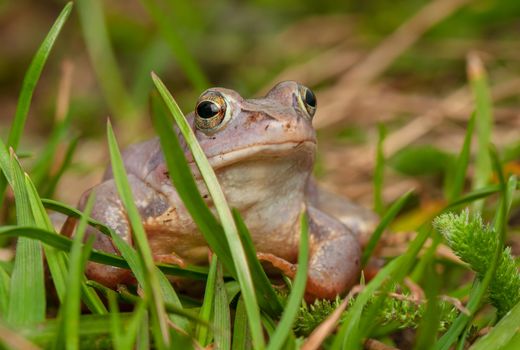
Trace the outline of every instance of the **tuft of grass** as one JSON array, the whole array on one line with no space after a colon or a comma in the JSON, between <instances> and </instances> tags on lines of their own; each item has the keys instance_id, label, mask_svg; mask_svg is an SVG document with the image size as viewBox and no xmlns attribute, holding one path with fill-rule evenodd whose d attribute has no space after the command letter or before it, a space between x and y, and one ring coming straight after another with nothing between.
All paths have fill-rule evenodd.
<instances>
[{"instance_id":1,"label":"tuft of grass","mask_svg":"<svg viewBox=\"0 0 520 350\"><path fill-rule=\"evenodd\" d=\"M19 238L17 242L15 262L11 278L9 305L6 319L10 325L17 326L24 326L40 322L45 319L46 299L46 292L44 283L43 260L40 242L25 238ZM25 226L30 226L34 225L34 220L25 184L25 177L22 169L12 149L11 148L10 167L10 175L6 177L11 179L11 185L13 189L16 200L16 213L18 225ZM4 174L8 173L5 168Z\"/></svg>"}]
</instances>

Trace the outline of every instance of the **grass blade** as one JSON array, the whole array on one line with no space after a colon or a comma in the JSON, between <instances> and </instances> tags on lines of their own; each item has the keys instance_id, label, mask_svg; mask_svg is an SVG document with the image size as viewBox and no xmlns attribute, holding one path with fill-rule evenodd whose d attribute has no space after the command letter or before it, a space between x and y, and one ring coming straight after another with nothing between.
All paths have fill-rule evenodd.
<instances>
[{"instance_id":1,"label":"grass blade","mask_svg":"<svg viewBox=\"0 0 520 350\"><path fill-rule=\"evenodd\" d=\"M164 308L164 304L163 295L159 283L152 255L136 204L133 199L132 193L126 172L111 124L107 122L107 134L111 161L114 178L118 192L125 209L132 228L132 237L135 244L144 268L143 288L150 307L152 318L152 329L157 347L162 348L169 345L170 339L169 330L166 321L167 317Z\"/></svg>"},{"instance_id":2,"label":"grass blade","mask_svg":"<svg viewBox=\"0 0 520 350\"><path fill-rule=\"evenodd\" d=\"M79 348L79 331L78 331L80 311L80 301L81 283L86 262L85 256L88 256L91 250L93 240L89 240L88 244L82 244L87 224L86 218L90 215L94 202L94 196L90 195L87 201L85 209L85 215L82 216L75 234L69 256L69 269L67 279L67 289L63 303L61 307L59 316L60 324L57 344L72 350Z\"/></svg>"},{"instance_id":3,"label":"grass blade","mask_svg":"<svg viewBox=\"0 0 520 350\"><path fill-rule=\"evenodd\" d=\"M233 339L232 350L251 350L251 336L249 331L243 298L240 296L237 306L235 316L233 331Z\"/></svg>"},{"instance_id":4,"label":"grass blade","mask_svg":"<svg viewBox=\"0 0 520 350\"><path fill-rule=\"evenodd\" d=\"M467 60L467 67L469 80L476 107L476 121L475 119L478 146L476 156L475 167L475 171L472 188L475 190L487 185L491 177L491 161L489 153L493 123L492 106L492 102L487 80L487 76L481 60L476 53L469 53ZM483 201L478 201L473 204L474 210L481 212L483 205Z\"/></svg>"},{"instance_id":5,"label":"grass blade","mask_svg":"<svg viewBox=\"0 0 520 350\"><path fill-rule=\"evenodd\" d=\"M250 324L254 347L259 350L265 348L259 310L252 280L244 250L241 243L233 217L225 199L224 194L219 184L213 169L209 163L193 132L173 98L160 79L156 75L151 75L155 85L173 116L191 151L212 198L223 227L226 239L230 249L236 272L246 307L248 318Z\"/></svg>"},{"instance_id":6,"label":"grass blade","mask_svg":"<svg viewBox=\"0 0 520 350\"><path fill-rule=\"evenodd\" d=\"M231 348L231 320L228 297L226 291L223 278L222 269L222 265L217 262L215 290L214 313L213 321L214 331L214 344L217 349L228 350Z\"/></svg>"},{"instance_id":7,"label":"grass blade","mask_svg":"<svg viewBox=\"0 0 520 350\"><path fill-rule=\"evenodd\" d=\"M229 246L226 241L221 239L224 235L224 230L207 206L201 196L185 157L176 134L171 128L171 124L167 120L159 100L152 97L153 121L154 126L160 138L161 145L168 168L170 177L179 195L191 216L210 247L218 256L226 268L232 275L236 276Z\"/></svg>"},{"instance_id":8,"label":"grass blade","mask_svg":"<svg viewBox=\"0 0 520 350\"><path fill-rule=\"evenodd\" d=\"M43 258L41 248L41 243L35 240L24 238L18 238L16 253L13 272L11 277L10 296L10 301L6 320L13 326L22 326L40 322L45 319L46 299L46 293L44 283ZM25 177L23 172L14 153L11 151L11 173L13 182L12 185L15 197L16 211L17 221L19 225L34 225L34 220L25 185Z\"/></svg>"},{"instance_id":9,"label":"grass blade","mask_svg":"<svg viewBox=\"0 0 520 350\"><path fill-rule=\"evenodd\" d=\"M384 214L385 208L382 192L383 191L384 169L384 164L385 162L383 148L384 140L386 136L386 129L383 124L379 124L378 129L378 141L376 151L376 163L374 169L373 181L374 191L374 210L377 214L381 216Z\"/></svg>"},{"instance_id":10,"label":"grass blade","mask_svg":"<svg viewBox=\"0 0 520 350\"><path fill-rule=\"evenodd\" d=\"M0 227L0 237L4 238L13 237L25 237L40 241L54 248L64 251L69 251L73 242L68 238L43 229L32 226L7 226ZM207 271L206 267L199 267L193 266L185 268L180 268L173 265L157 264L157 266L163 273L194 279L206 279ZM124 259L117 255L106 253L102 251L93 250L90 256L90 260L99 263L124 268L129 268L128 262Z\"/></svg>"},{"instance_id":11,"label":"grass blade","mask_svg":"<svg viewBox=\"0 0 520 350\"><path fill-rule=\"evenodd\" d=\"M65 155L63 160L55 174L51 177L45 187L43 192L43 196L48 197L52 197L56 189L58 183L61 178L70 165L80 137L75 137L68 145L66 150Z\"/></svg>"},{"instance_id":12,"label":"grass blade","mask_svg":"<svg viewBox=\"0 0 520 350\"><path fill-rule=\"evenodd\" d=\"M56 291L59 299L63 302L66 288L66 255L52 247L43 244L45 255ZM25 182L32 211L36 226L51 232L54 230L49 218L42 205L34 185L28 176L26 174Z\"/></svg>"},{"instance_id":13,"label":"grass blade","mask_svg":"<svg viewBox=\"0 0 520 350\"><path fill-rule=\"evenodd\" d=\"M151 17L157 25L162 35L165 39L183 71L196 89L202 91L209 87L209 83L201 68L192 57L189 52L178 33L178 30L168 14L158 6L155 0L140 0L141 4L144 6Z\"/></svg>"},{"instance_id":14,"label":"grass blade","mask_svg":"<svg viewBox=\"0 0 520 350\"><path fill-rule=\"evenodd\" d=\"M233 214L248 261L255 288L261 308L271 316L276 318L283 310L283 308L276 293L261 264L256 256L256 251L250 234L244 222L239 213L236 209L233 209Z\"/></svg>"},{"instance_id":15,"label":"grass blade","mask_svg":"<svg viewBox=\"0 0 520 350\"><path fill-rule=\"evenodd\" d=\"M60 32L72 9L72 2L69 2L63 9L51 28L35 55L25 75L16 111L15 117L10 130L7 144L16 150L18 146L29 110L34 90L50 52Z\"/></svg>"},{"instance_id":16,"label":"grass blade","mask_svg":"<svg viewBox=\"0 0 520 350\"><path fill-rule=\"evenodd\" d=\"M9 295L10 277L7 272L6 272L2 266L0 266L0 315L6 315L7 313L9 302Z\"/></svg>"},{"instance_id":17,"label":"grass blade","mask_svg":"<svg viewBox=\"0 0 520 350\"><path fill-rule=\"evenodd\" d=\"M366 266L376 246L384 231L401 210L408 200L413 192L414 191L409 191L401 196L389 209L379 223L366 246L363 252L361 262L362 267Z\"/></svg>"},{"instance_id":18,"label":"grass blade","mask_svg":"<svg viewBox=\"0 0 520 350\"><path fill-rule=\"evenodd\" d=\"M110 109L119 120L134 120L139 116L125 88L125 85L119 70L111 44L105 22L102 4L104 3L99 0L76 0L81 27L90 58L93 63L93 67Z\"/></svg>"},{"instance_id":19,"label":"grass blade","mask_svg":"<svg viewBox=\"0 0 520 350\"><path fill-rule=\"evenodd\" d=\"M217 267L218 257L214 254L210 263L210 268L206 285L204 297L202 306L199 312L199 318L209 323L211 319L212 313L214 309L214 296L216 288L215 289L217 271ZM208 346L211 340L209 335L210 331L207 325L199 325L196 330L196 338L199 343L203 346Z\"/></svg>"},{"instance_id":20,"label":"grass blade","mask_svg":"<svg viewBox=\"0 0 520 350\"><path fill-rule=\"evenodd\" d=\"M35 55L25 75L20 94L13 123L12 123L8 138L7 145L11 147L15 150L17 149L21 138L29 110L34 90L52 48L63 26L69 15L72 8L72 2L69 2L63 9L46 36ZM0 174L0 205L2 204L7 183L5 177Z\"/></svg>"},{"instance_id":21,"label":"grass blade","mask_svg":"<svg viewBox=\"0 0 520 350\"><path fill-rule=\"evenodd\" d=\"M271 337L267 350L273 350L282 349L288 337L292 330L292 325L296 316L298 313L304 295L307 278L309 255L309 239L308 220L306 215L302 213L301 220L301 229L299 249L298 266L291 293L290 294L282 316L274 333Z\"/></svg>"},{"instance_id":22,"label":"grass blade","mask_svg":"<svg viewBox=\"0 0 520 350\"><path fill-rule=\"evenodd\" d=\"M471 346L470 350L491 350L506 349L505 344L506 346L515 335L518 337L518 330L520 326L520 303L517 303L515 307L505 316L500 321L488 334L481 338Z\"/></svg>"},{"instance_id":23,"label":"grass blade","mask_svg":"<svg viewBox=\"0 0 520 350\"><path fill-rule=\"evenodd\" d=\"M468 123L466 128L466 132L462 148L459 154L454 172L453 179L450 184L448 194L448 198L449 202L452 202L459 198L463 190L468 166L471 154L471 140L473 135L473 131L475 122L475 113L473 113Z\"/></svg>"}]
</instances>

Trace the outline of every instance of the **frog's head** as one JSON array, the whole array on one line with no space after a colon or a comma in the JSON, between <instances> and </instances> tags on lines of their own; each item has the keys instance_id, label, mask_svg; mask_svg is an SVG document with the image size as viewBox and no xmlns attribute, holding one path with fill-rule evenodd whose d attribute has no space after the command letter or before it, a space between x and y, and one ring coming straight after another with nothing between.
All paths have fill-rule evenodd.
<instances>
[{"instance_id":1,"label":"frog's head","mask_svg":"<svg viewBox=\"0 0 520 350\"><path fill-rule=\"evenodd\" d=\"M308 88L298 83L291 81L286 81L278 84L262 98L254 99L244 99L235 91L222 88L211 88L202 93L199 98L194 112L188 117L195 131L196 136L212 165L216 170L240 162L260 159L294 157L307 164L306 168L311 167L314 157L316 142L315 131L312 126L312 119L316 110L316 99L314 93Z\"/></svg>"},{"instance_id":2,"label":"frog's head","mask_svg":"<svg viewBox=\"0 0 520 350\"><path fill-rule=\"evenodd\" d=\"M230 203L236 208L246 208L258 202L275 209L274 202L285 207L278 210L298 213L301 209L306 183L311 173L316 151L316 134L311 122L316 110L316 99L314 93L306 87L293 81L286 81L278 84L262 98L252 99L244 99L235 91L222 88L211 88L202 93L193 112L188 117L197 138L216 173ZM191 155L187 150L186 155L196 173Z\"/></svg>"}]
</instances>

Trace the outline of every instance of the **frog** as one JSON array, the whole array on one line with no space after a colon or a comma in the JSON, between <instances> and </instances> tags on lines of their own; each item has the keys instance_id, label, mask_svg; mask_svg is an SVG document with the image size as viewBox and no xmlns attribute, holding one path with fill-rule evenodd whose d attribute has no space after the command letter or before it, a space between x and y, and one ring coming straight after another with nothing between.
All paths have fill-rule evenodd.
<instances>
[{"instance_id":1,"label":"frog","mask_svg":"<svg viewBox=\"0 0 520 350\"><path fill-rule=\"evenodd\" d=\"M249 230L258 258L266 268L274 269L292 278L297 270L302 212L306 212L309 234L309 259L306 290L307 297L332 299L350 289L359 280L361 251L377 222L375 214L346 198L321 188L312 174L317 148L317 136L312 124L317 108L317 98L311 89L295 81L285 81L277 84L262 98L246 99L233 90L219 87L210 88L200 95L193 111L186 116L188 123L214 171L230 207L237 209ZM155 261L183 266L208 264L210 254L208 246L182 201L170 178L159 138L155 138L130 146L121 154L136 205ZM80 199L78 207L83 210L90 192L95 191L96 195L91 217L113 229L123 240L132 245L132 230L114 180L112 170L108 167L101 182L85 192ZM89 261L86 268L87 277L114 289L119 284L135 283L135 278L129 270ZM179 130L174 128L201 195L210 209L215 212L214 205L187 144ZM120 254L112 240L93 227L87 227L86 237L93 237L93 248L109 253ZM68 223L66 230L70 236L74 226Z\"/></svg>"}]
</instances>

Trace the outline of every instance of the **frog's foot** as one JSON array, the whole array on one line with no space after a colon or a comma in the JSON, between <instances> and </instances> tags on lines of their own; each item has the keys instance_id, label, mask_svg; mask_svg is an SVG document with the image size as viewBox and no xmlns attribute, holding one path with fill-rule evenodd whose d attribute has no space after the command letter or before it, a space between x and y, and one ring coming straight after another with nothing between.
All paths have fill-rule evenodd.
<instances>
[{"instance_id":1,"label":"frog's foot","mask_svg":"<svg viewBox=\"0 0 520 350\"><path fill-rule=\"evenodd\" d=\"M310 236L310 256L307 285L306 287L307 297L324 298L331 299L352 287L357 281L360 271L360 260L361 254L360 245L356 237L345 225L321 211L313 207L308 208Z\"/></svg>"},{"instance_id":2,"label":"frog's foot","mask_svg":"<svg viewBox=\"0 0 520 350\"><path fill-rule=\"evenodd\" d=\"M154 261L160 263L164 263L174 265L176 265L184 269L187 265L185 261L183 259L173 252L169 254L154 254L153 257Z\"/></svg>"}]
</instances>

